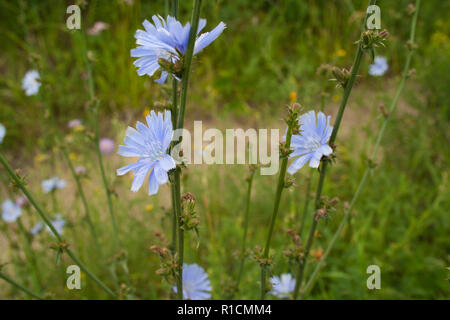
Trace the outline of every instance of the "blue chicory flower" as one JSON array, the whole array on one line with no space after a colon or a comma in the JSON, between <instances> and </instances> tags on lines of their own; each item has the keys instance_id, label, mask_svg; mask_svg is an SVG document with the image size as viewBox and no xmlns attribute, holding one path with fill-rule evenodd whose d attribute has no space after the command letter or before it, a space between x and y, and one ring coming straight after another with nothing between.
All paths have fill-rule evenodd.
<instances>
[{"instance_id":1,"label":"blue chicory flower","mask_svg":"<svg viewBox=\"0 0 450 320\"><path fill-rule=\"evenodd\" d=\"M15 222L17 219L21 214L21 207L12 201L13 200L8 199L2 203L2 217L5 222L10 223Z\"/></svg>"},{"instance_id":2,"label":"blue chicory flower","mask_svg":"<svg viewBox=\"0 0 450 320\"><path fill-rule=\"evenodd\" d=\"M388 66L387 59L384 57L375 57L374 62L374 63L369 66L369 74L373 76L383 76L386 72L388 70Z\"/></svg>"},{"instance_id":3,"label":"blue chicory flower","mask_svg":"<svg viewBox=\"0 0 450 320\"><path fill-rule=\"evenodd\" d=\"M124 144L119 146L118 154L127 157L140 157L137 162L123 167L117 170L117 175L123 175L131 171L134 173L134 177L130 191L136 192L141 188L148 173L151 171L149 178L149 195L157 194L159 186L168 182L168 171L175 168L176 164L174 160L167 152L173 137L173 132L170 111L165 111L164 118L162 113L152 111L146 118L147 126L138 121L135 129L131 127L127 128Z\"/></svg>"},{"instance_id":4,"label":"blue chicory flower","mask_svg":"<svg viewBox=\"0 0 450 320\"><path fill-rule=\"evenodd\" d=\"M2 143L4 138L6 134L6 129L1 123L0 126L0 143Z\"/></svg>"},{"instance_id":5,"label":"blue chicory flower","mask_svg":"<svg viewBox=\"0 0 450 320\"><path fill-rule=\"evenodd\" d=\"M40 80L39 82L40 76L37 70L29 70L25 75L22 81L22 88L27 96L36 95L38 92L41 85L41 84Z\"/></svg>"},{"instance_id":6,"label":"blue chicory flower","mask_svg":"<svg viewBox=\"0 0 450 320\"><path fill-rule=\"evenodd\" d=\"M65 226L66 222L61 216L60 214L56 214L54 219L50 221L52 225L60 235L63 234L63 227ZM46 230L53 236L55 236L51 230L49 226L46 226Z\"/></svg>"},{"instance_id":7,"label":"blue chicory flower","mask_svg":"<svg viewBox=\"0 0 450 320\"><path fill-rule=\"evenodd\" d=\"M183 283L183 298L191 300L204 300L212 298L210 293L212 289L208 275L203 268L196 264L184 264L182 273ZM174 285L173 289L176 293L178 288Z\"/></svg>"},{"instance_id":8,"label":"blue chicory flower","mask_svg":"<svg viewBox=\"0 0 450 320\"><path fill-rule=\"evenodd\" d=\"M271 294L283 299L285 298L289 298L290 293L294 291L296 281L292 276L291 274L285 273L286 274L281 274L281 277L275 276L273 276L270 280L273 288L270 292Z\"/></svg>"},{"instance_id":9,"label":"blue chicory flower","mask_svg":"<svg viewBox=\"0 0 450 320\"><path fill-rule=\"evenodd\" d=\"M330 155L333 151L328 144L333 128L330 124L330 120L331 116L326 117L322 112L318 112L316 123L316 115L314 111L309 111L301 116L299 120L300 126L300 134L292 136L291 142L291 146L294 150L289 156L289 158L298 157L288 168L288 173L293 174L301 168L309 161L309 166L313 168L318 168L322 157Z\"/></svg>"},{"instance_id":10,"label":"blue chicory flower","mask_svg":"<svg viewBox=\"0 0 450 320\"><path fill-rule=\"evenodd\" d=\"M171 63L175 63L183 58L188 46L190 29L190 22L183 25L173 17L169 16L165 20L159 15L152 16L153 24L146 20L143 23L145 30L137 30L135 36L138 47L131 50L131 57L140 57L133 63L138 68L137 72L139 76L147 75L152 76L161 67L158 60L161 58ZM195 55L210 44L222 33L226 26L224 22L220 22L212 31L204 33L197 37L195 42L193 55ZM163 84L168 76L168 72L163 70L160 77L156 82ZM198 25L197 36L206 25L206 19L200 19ZM173 76L180 80L176 75Z\"/></svg>"},{"instance_id":11,"label":"blue chicory flower","mask_svg":"<svg viewBox=\"0 0 450 320\"><path fill-rule=\"evenodd\" d=\"M37 223L31 230L30 233L34 236L42 230L43 226L44 226L42 222Z\"/></svg>"},{"instance_id":12,"label":"blue chicory flower","mask_svg":"<svg viewBox=\"0 0 450 320\"><path fill-rule=\"evenodd\" d=\"M61 189L65 187L66 185L66 181L55 176L47 180L43 180L41 183L42 188L45 194L53 191L57 189Z\"/></svg>"}]
</instances>

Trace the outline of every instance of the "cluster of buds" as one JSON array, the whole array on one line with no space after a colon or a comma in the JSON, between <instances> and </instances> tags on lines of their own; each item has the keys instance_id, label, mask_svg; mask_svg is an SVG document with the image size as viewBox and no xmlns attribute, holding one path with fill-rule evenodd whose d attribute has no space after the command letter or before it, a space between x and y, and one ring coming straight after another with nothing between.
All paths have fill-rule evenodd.
<instances>
[{"instance_id":1,"label":"cluster of buds","mask_svg":"<svg viewBox=\"0 0 450 320\"><path fill-rule=\"evenodd\" d=\"M287 234L291 237L292 243L292 245L282 252L288 258L290 262L294 262L299 263L304 256L303 248L301 244L301 239L299 235L295 233L292 229L288 229Z\"/></svg>"},{"instance_id":2,"label":"cluster of buds","mask_svg":"<svg viewBox=\"0 0 450 320\"><path fill-rule=\"evenodd\" d=\"M184 63L182 60L178 60L174 62L167 60L163 58L159 58L158 60L158 64L160 65L163 70L180 78L182 77L184 70Z\"/></svg>"},{"instance_id":3,"label":"cluster of buds","mask_svg":"<svg viewBox=\"0 0 450 320\"><path fill-rule=\"evenodd\" d=\"M316 70L316 74L320 76L326 76L332 71L333 67L332 65L328 64L321 64Z\"/></svg>"},{"instance_id":4,"label":"cluster of buds","mask_svg":"<svg viewBox=\"0 0 450 320\"><path fill-rule=\"evenodd\" d=\"M381 31L377 30L368 30L362 33L361 37L362 38L356 42L362 46L360 47L364 50L372 50L376 48L381 46L385 47L384 41L386 40L389 35L389 32L385 29Z\"/></svg>"},{"instance_id":5,"label":"cluster of buds","mask_svg":"<svg viewBox=\"0 0 450 320\"><path fill-rule=\"evenodd\" d=\"M257 262L259 263L262 268L270 268L273 264L273 260L270 256L266 258L264 256L263 250L261 247L257 246L255 246L253 250L253 259Z\"/></svg>"},{"instance_id":6,"label":"cluster of buds","mask_svg":"<svg viewBox=\"0 0 450 320\"><path fill-rule=\"evenodd\" d=\"M154 245L149 248L149 249L154 252L158 254L161 260L160 268L156 271L156 275L157 274L164 277L167 281L171 283L175 279L178 274L178 268L176 255L172 255L172 253L167 248Z\"/></svg>"},{"instance_id":7,"label":"cluster of buds","mask_svg":"<svg viewBox=\"0 0 450 320\"><path fill-rule=\"evenodd\" d=\"M389 116L389 111L385 108L384 104L380 104L379 107L379 109L384 118L388 118Z\"/></svg>"},{"instance_id":8,"label":"cluster of buds","mask_svg":"<svg viewBox=\"0 0 450 320\"><path fill-rule=\"evenodd\" d=\"M288 127L292 128L292 134L298 134L298 125L299 127L298 119L303 108L302 107L299 103L292 103L288 108L288 114L285 120L285 121L288 126Z\"/></svg>"},{"instance_id":9,"label":"cluster of buds","mask_svg":"<svg viewBox=\"0 0 450 320\"><path fill-rule=\"evenodd\" d=\"M410 50L414 50L418 49L418 45L414 42L410 40L409 39L406 43L407 48Z\"/></svg>"},{"instance_id":10,"label":"cluster of buds","mask_svg":"<svg viewBox=\"0 0 450 320\"><path fill-rule=\"evenodd\" d=\"M416 9L413 3L410 3L409 5L408 3L407 12L409 15L413 15L416 11Z\"/></svg>"},{"instance_id":11,"label":"cluster of buds","mask_svg":"<svg viewBox=\"0 0 450 320\"><path fill-rule=\"evenodd\" d=\"M317 221L328 216L329 213L332 212L336 211L335 207L339 200L337 197L332 198L331 200L327 197L326 196L322 196L320 202L320 209L317 210L315 218L316 220Z\"/></svg>"},{"instance_id":12,"label":"cluster of buds","mask_svg":"<svg viewBox=\"0 0 450 320\"><path fill-rule=\"evenodd\" d=\"M288 148L286 142L281 142L279 146L280 159L281 158L285 158L289 156L293 151L292 149Z\"/></svg>"},{"instance_id":13,"label":"cluster of buds","mask_svg":"<svg viewBox=\"0 0 450 320\"><path fill-rule=\"evenodd\" d=\"M295 180L296 179L292 176L288 176L285 180L283 187L287 189L293 186L294 186Z\"/></svg>"},{"instance_id":14,"label":"cluster of buds","mask_svg":"<svg viewBox=\"0 0 450 320\"><path fill-rule=\"evenodd\" d=\"M329 80L334 81L338 82L337 83L336 87L341 87L345 89L350 78L351 74L351 70L346 70L348 69L344 68L341 69L337 67L333 67L331 71L334 77L334 78Z\"/></svg>"},{"instance_id":15,"label":"cluster of buds","mask_svg":"<svg viewBox=\"0 0 450 320\"><path fill-rule=\"evenodd\" d=\"M193 194L188 192L184 194L181 198L182 211L180 229L184 230L185 231L189 230L196 229L199 223L199 218L195 210L195 198Z\"/></svg>"}]
</instances>

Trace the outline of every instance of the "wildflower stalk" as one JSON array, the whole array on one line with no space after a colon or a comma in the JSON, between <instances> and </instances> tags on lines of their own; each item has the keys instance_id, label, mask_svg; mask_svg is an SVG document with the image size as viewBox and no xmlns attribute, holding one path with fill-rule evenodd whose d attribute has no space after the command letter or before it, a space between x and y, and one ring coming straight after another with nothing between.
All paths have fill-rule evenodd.
<instances>
[{"instance_id":1,"label":"wildflower stalk","mask_svg":"<svg viewBox=\"0 0 450 320\"><path fill-rule=\"evenodd\" d=\"M329 145L334 145L343 115L358 72L364 51L360 42L358 42L358 46L355 58L351 70L351 74L345 85L343 97L336 118L329 142ZM307 243L305 249L304 256L300 262L296 279L296 283L294 291L293 298L296 299L303 279L304 271L306 267L308 258L313 241L316 229L318 223L318 219L315 219L315 215L313 215L313 221L309 233ZM322 192L328 161L321 162L322 163L315 199L315 213L320 207ZM375 4L377 0L369 0L369 6ZM364 31L368 15L367 12L364 21Z\"/></svg>"},{"instance_id":2,"label":"wildflower stalk","mask_svg":"<svg viewBox=\"0 0 450 320\"><path fill-rule=\"evenodd\" d=\"M84 34L82 36L82 43L87 72L87 76L89 92L89 96L92 102L95 100L93 111L94 139L94 143L96 144L95 151L96 152L101 174L102 180L106 195L110 218L111 220L113 231L114 242L117 250L120 248L120 244L114 212L112 201L111 192L105 172L102 155L99 144L100 139L99 136L99 128L98 124L99 120L99 102L95 96L95 90L93 78L91 65L89 61L87 49L86 44L86 38Z\"/></svg>"},{"instance_id":3,"label":"wildflower stalk","mask_svg":"<svg viewBox=\"0 0 450 320\"><path fill-rule=\"evenodd\" d=\"M34 290L41 291L41 280L39 276L40 275L37 264L36 257L33 251L31 246L30 237L23 225L21 220L20 217L17 219L17 223L21 233L24 239L24 245L25 253L30 265L32 270L33 284Z\"/></svg>"},{"instance_id":4,"label":"wildflower stalk","mask_svg":"<svg viewBox=\"0 0 450 320\"><path fill-rule=\"evenodd\" d=\"M70 250L68 245L52 224L46 214L37 203L24 184L23 180L15 173L4 156L0 152L0 162L4 167L16 186L21 189L21 190L28 199L31 204L36 210L44 222L49 228L58 241L59 245L59 250L64 250L81 269L95 282L106 292L113 297L117 296L83 264L74 253Z\"/></svg>"},{"instance_id":5,"label":"wildflower stalk","mask_svg":"<svg viewBox=\"0 0 450 320\"><path fill-rule=\"evenodd\" d=\"M171 182L171 196L173 213L172 222L172 237L171 250L172 254L176 254L177 238L177 214L176 209L175 184ZM176 128L177 119L178 113L178 82L173 76L172 83L172 108L171 113L172 119L172 124L174 131ZM171 3L172 15L176 20L178 16L178 0L172 0Z\"/></svg>"},{"instance_id":6,"label":"wildflower stalk","mask_svg":"<svg viewBox=\"0 0 450 320\"><path fill-rule=\"evenodd\" d=\"M312 287L315 279L324 265L326 260L334 246L349 218L355 204L358 199L365 184L374 167L373 163L378 151L378 149L389 121L393 113L396 109L401 92L402 92L409 74L409 70L413 54L413 50L410 50L407 56L402 76L394 98L390 106L387 116L386 116L376 139L376 142L367 166L349 206L345 212L344 217L339 225L321 259L318 263L305 286L302 290L301 295L302 296L308 292ZM416 0L415 11L411 25L409 42L414 43L415 39L415 35L418 16L420 4L420 0Z\"/></svg>"},{"instance_id":7,"label":"wildflower stalk","mask_svg":"<svg viewBox=\"0 0 450 320\"><path fill-rule=\"evenodd\" d=\"M269 257L270 245L275 224L276 218L278 213L281 197L282 192L285 186L285 178L287 167L288 159L288 155L285 155L282 159L279 177L275 196L275 200L268 234L262 258L266 263ZM291 139L294 127L297 123L297 119L289 121L286 136L285 149L290 150ZM261 299L265 299L264 298L266 291L266 274L267 266L262 264L261 265Z\"/></svg>"},{"instance_id":8,"label":"wildflower stalk","mask_svg":"<svg viewBox=\"0 0 450 320\"><path fill-rule=\"evenodd\" d=\"M187 92L189 81L189 76L197 30L199 21L200 11L202 0L194 0L194 5L191 20L191 27L189 36L189 40L185 55L184 68L182 79L180 106L176 129L182 129L184 124L184 119L187 97ZM178 261L177 266L178 270L177 283L177 296L179 300L183 300L183 289L182 272L184 256L184 231L179 228L181 225L181 169L177 167L174 174L175 207L178 220L178 231L177 235L178 239L178 246L177 251Z\"/></svg>"},{"instance_id":9,"label":"wildflower stalk","mask_svg":"<svg viewBox=\"0 0 450 320\"><path fill-rule=\"evenodd\" d=\"M76 183L78 193L82 201L85 213L85 219L88 224L93 238L96 246L99 251L100 255L102 255L102 252L100 244L98 240L97 234L93 223L91 217L89 206L85 196L83 188L80 180L80 176L75 172L74 166L68 154L66 147L62 145L61 149L64 157L69 167L71 173Z\"/></svg>"},{"instance_id":10,"label":"wildflower stalk","mask_svg":"<svg viewBox=\"0 0 450 320\"><path fill-rule=\"evenodd\" d=\"M36 299L40 300L44 300L44 298L32 292L28 289L16 282L2 272L0 270L0 278L4 280L13 286L27 294L29 296Z\"/></svg>"},{"instance_id":11,"label":"wildflower stalk","mask_svg":"<svg viewBox=\"0 0 450 320\"><path fill-rule=\"evenodd\" d=\"M304 226L311 198L310 194L311 190L312 180L312 173L311 171L307 179L307 186L305 196L306 194L305 202L303 210L303 214L301 220L300 226L299 229L299 234L302 238Z\"/></svg>"},{"instance_id":12,"label":"wildflower stalk","mask_svg":"<svg viewBox=\"0 0 450 320\"><path fill-rule=\"evenodd\" d=\"M244 223L244 231L242 243L241 254L241 258L238 275L236 284L236 288L238 291L241 278L246 257L245 255L246 247L246 243L248 231L248 226L249 214L252 186L252 184L254 176L256 170L251 169L250 175L247 179L247 193L245 209Z\"/></svg>"}]
</instances>

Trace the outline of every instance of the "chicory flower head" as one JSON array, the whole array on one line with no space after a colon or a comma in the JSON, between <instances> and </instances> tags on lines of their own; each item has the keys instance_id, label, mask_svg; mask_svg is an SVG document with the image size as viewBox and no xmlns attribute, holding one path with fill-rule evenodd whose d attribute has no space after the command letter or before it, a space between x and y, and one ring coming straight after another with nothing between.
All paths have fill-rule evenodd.
<instances>
[{"instance_id":1,"label":"chicory flower head","mask_svg":"<svg viewBox=\"0 0 450 320\"><path fill-rule=\"evenodd\" d=\"M388 66L387 59L384 57L375 57L374 62L374 63L369 66L369 74L373 76L383 76L386 72L388 70Z\"/></svg>"},{"instance_id":2,"label":"chicory flower head","mask_svg":"<svg viewBox=\"0 0 450 320\"><path fill-rule=\"evenodd\" d=\"M0 126L0 143L2 143L4 138L6 134L6 129L1 123Z\"/></svg>"},{"instance_id":3,"label":"chicory flower head","mask_svg":"<svg viewBox=\"0 0 450 320\"><path fill-rule=\"evenodd\" d=\"M61 216L60 214L56 214L55 217L55 219L50 221L52 225L56 230L59 234L63 234L63 227L65 226L66 222ZM55 236L51 230L49 226L46 226L46 230L53 236Z\"/></svg>"},{"instance_id":4,"label":"chicory flower head","mask_svg":"<svg viewBox=\"0 0 450 320\"><path fill-rule=\"evenodd\" d=\"M61 189L65 187L66 185L66 181L55 176L47 180L43 180L41 183L42 188L45 194L53 191L57 189Z\"/></svg>"},{"instance_id":5,"label":"chicory flower head","mask_svg":"<svg viewBox=\"0 0 450 320\"><path fill-rule=\"evenodd\" d=\"M22 81L22 88L27 96L36 95L38 92L41 85L41 84L40 80L39 82L40 76L37 70L29 70L25 75Z\"/></svg>"},{"instance_id":6,"label":"chicory flower head","mask_svg":"<svg viewBox=\"0 0 450 320\"><path fill-rule=\"evenodd\" d=\"M191 300L204 300L212 298L210 293L212 289L208 275L203 268L196 264L184 264L182 273L183 283L183 298ZM174 285L173 289L176 293L178 288Z\"/></svg>"},{"instance_id":7,"label":"chicory flower head","mask_svg":"<svg viewBox=\"0 0 450 320\"><path fill-rule=\"evenodd\" d=\"M316 115L314 111L310 111L300 116L299 120L300 126L300 134L292 136L291 142L291 146L294 150L289 156L289 158L298 157L297 159L292 162L287 171L291 174L293 174L301 168L309 161L309 166L313 168L318 168L322 157L330 155L333 151L328 144L333 128L330 124L330 120L331 116L326 117L321 111L317 115L317 123L316 120Z\"/></svg>"},{"instance_id":8,"label":"chicory flower head","mask_svg":"<svg viewBox=\"0 0 450 320\"><path fill-rule=\"evenodd\" d=\"M8 199L2 203L2 217L5 222L10 223L15 222L17 219L21 214L21 207L12 201L13 200Z\"/></svg>"},{"instance_id":9,"label":"chicory flower head","mask_svg":"<svg viewBox=\"0 0 450 320\"><path fill-rule=\"evenodd\" d=\"M30 232L34 237L37 234L42 230L43 226L44 226L42 222L37 223L31 230Z\"/></svg>"},{"instance_id":10,"label":"chicory flower head","mask_svg":"<svg viewBox=\"0 0 450 320\"><path fill-rule=\"evenodd\" d=\"M169 16L165 20L159 15L152 16L153 24L146 20L143 23L145 30L137 30L135 36L138 47L131 50L131 57L140 57L133 63L138 68L137 72L139 76L147 75L152 76L155 72L161 68L161 63L166 66L157 82L161 84L165 82L169 72L179 81L183 67L183 60L188 46L190 29L190 22L183 25L173 17ZM198 35L206 24L206 19L200 19L197 31L197 37L195 42L193 55L195 55L210 44L222 33L226 26L222 21L211 31Z\"/></svg>"},{"instance_id":11,"label":"chicory flower head","mask_svg":"<svg viewBox=\"0 0 450 320\"><path fill-rule=\"evenodd\" d=\"M294 290L296 281L295 280L292 276L293 275L289 274L285 273L286 274L281 274L281 277L275 276L273 276L270 280L273 288L270 292L271 294L283 299L285 298L289 298L289 294Z\"/></svg>"},{"instance_id":12,"label":"chicory flower head","mask_svg":"<svg viewBox=\"0 0 450 320\"><path fill-rule=\"evenodd\" d=\"M134 173L134 177L130 191L137 192L143 184L147 174L151 171L149 178L149 195L157 194L159 186L168 182L168 171L176 167L175 161L167 152L173 137L173 132L170 111L165 111L164 118L162 113L152 111L146 118L147 126L138 121L135 129L131 127L127 128L124 144L119 146L118 154L127 157L140 157L137 162L123 167L117 170L117 175L123 175L131 171Z\"/></svg>"}]
</instances>

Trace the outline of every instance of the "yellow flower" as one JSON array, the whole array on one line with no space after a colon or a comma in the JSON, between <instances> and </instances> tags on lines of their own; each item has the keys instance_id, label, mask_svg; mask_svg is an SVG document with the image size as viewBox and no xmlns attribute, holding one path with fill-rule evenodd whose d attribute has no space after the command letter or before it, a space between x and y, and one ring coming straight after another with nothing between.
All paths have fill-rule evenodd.
<instances>
[{"instance_id":1,"label":"yellow flower","mask_svg":"<svg viewBox=\"0 0 450 320\"><path fill-rule=\"evenodd\" d=\"M84 131L85 128L84 125L80 124L82 125L75 126L73 129L74 132L80 132Z\"/></svg>"},{"instance_id":2,"label":"yellow flower","mask_svg":"<svg viewBox=\"0 0 450 320\"><path fill-rule=\"evenodd\" d=\"M39 168L41 163L47 160L48 158L48 156L44 154L39 154L34 157L34 166L35 168Z\"/></svg>"},{"instance_id":3,"label":"yellow flower","mask_svg":"<svg viewBox=\"0 0 450 320\"><path fill-rule=\"evenodd\" d=\"M338 49L335 54L337 57L342 57L346 56L347 53L346 50L342 49Z\"/></svg>"},{"instance_id":4,"label":"yellow flower","mask_svg":"<svg viewBox=\"0 0 450 320\"><path fill-rule=\"evenodd\" d=\"M77 154L72 152L70 154L69 152L69 157L72 161L73 160L77 159Z\"/></svg>"},{"instance_id":5,"label":"yellow flower","mask_svg":"<svg viewBox=\"0 0 450 320\"><path fill-rule=\"evenodd\" d=\"M148 212L151 212L153 210L154 206L152 204L148 204L145 206L145 210Z\"/></svg>"},{"instance_id":6,"label":"yellow flower","mask_svg":"<svg viewBox=\"0 0 450 320\"><path fill-rule=\"evenodd\" d=\"M290 92L289 96L290 100L290 103L294 103L297 99L297 93L295 92Z\"/></svg>"},{"instance_id":7,"label":"yellow flower","mask_svg":"<svg viewBox=\"0 0 450 320\"><path fill-rule=\"evenodd\" d=\"M150 114L150 108L148 107L146 107L143 112L143 116L145 117Z\"/></svg>"},{"instance_id":8,"label":"yellow flower","mask_svg":"<svg viewBox=\"0 0 450 320\"><path fill-rule=\"evenodd\" d=\"M340 99L340 95L336 94L337 95L333 95L332 99L334 102L338 102Z\"/></svg>"}]
</instances>

